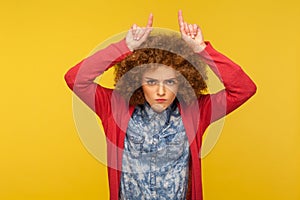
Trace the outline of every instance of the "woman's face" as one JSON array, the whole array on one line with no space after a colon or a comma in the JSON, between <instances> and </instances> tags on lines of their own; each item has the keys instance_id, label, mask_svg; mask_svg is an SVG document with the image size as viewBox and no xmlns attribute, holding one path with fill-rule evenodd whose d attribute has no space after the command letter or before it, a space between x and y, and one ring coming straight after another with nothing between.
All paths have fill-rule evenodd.
<instances>
[{"instance_id":1,"label":"woman's face","mask_svg":"<svg viewBox=\"0 0 300 200\"><path fill-rule=\"evenodd\" d=\"M178 89L178 82L176 74L176 71L172 68L167 66L161 65L156 68L147 71L143 74L142 81L142 87L144 95L146 100L150 105L154 111L159 112L159 113L163 111L171 105L176 97L176 96Z\"/></svg>"}]
</instances>

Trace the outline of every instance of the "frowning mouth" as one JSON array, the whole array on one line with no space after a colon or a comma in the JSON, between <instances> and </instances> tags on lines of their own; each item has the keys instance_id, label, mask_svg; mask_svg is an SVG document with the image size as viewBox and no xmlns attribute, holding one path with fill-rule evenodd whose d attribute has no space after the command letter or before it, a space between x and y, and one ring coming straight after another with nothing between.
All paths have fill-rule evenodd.
<instances>
[{"instance_id":1,"label":"frowning mouth","mask_svg":"<svg viewBox=\"0 0 300 200\"><path fill-rule=\"evenodd\" d=\"M156 101L162 103L162 102L166 102L168 100L164 99L155 99Z\"/></svg>"}]
</instances>

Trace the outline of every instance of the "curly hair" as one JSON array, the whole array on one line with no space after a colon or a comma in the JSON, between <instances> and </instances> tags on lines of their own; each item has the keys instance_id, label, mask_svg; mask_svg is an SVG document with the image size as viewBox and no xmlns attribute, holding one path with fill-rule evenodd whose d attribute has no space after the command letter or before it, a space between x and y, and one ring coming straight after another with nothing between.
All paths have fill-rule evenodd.
<instances>
[{"instance_id":1,"label":"curly hair","mask_svg":"<svg viewBox=\"0 0 300 200\"><path fill-rule=\"evenodd\" d=\"M202 61L200 56L193 52L193 51L180 36L179 34L157 34L148 36L147 40L141 44L139 48L120 62L116 64L115 75L115 88L127 101L128 99L130 105L136 105L143 104L146 102L142 88L142 75L148 70L154 69L160 66L156 64L168 65L177 71L179 84L178 91L176 95L177 98L187 104L190 104L194 99L199 97L207 92L207 86L205 81L207 80L206 69L206 64Z\"/></svg>"}]
</instances>

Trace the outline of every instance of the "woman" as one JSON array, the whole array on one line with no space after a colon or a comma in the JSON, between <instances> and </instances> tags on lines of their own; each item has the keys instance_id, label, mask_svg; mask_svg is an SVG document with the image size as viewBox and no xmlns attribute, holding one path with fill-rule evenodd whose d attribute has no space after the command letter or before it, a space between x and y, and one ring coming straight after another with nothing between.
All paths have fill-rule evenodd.
<instances>
[{"instance_id":1,"label":"woman","mask_svg":"<svg viewBox=\"0 0 300 200\"><path fill-rule=\"evenodd\" d=\"M107 158L110 193L110 199L202 199L201 164L199 157L203 133L209 124L229 113L241 105L256 92L256 87L252 80L244 73L240 67L223 55L213 49L210 43L204 41L200 28L195 24L188 24L183 19L181 11L179 11L178 16L180 31L180 37L173 35L151 35L153 17L151 13L146 27L132 26L124 39L97 52L72 68L66 73L65 78L68 85L101 119L107 140ZM207 94L205 68L207 64L211 68L224 84L225 89L215 94ZM116 64L116 86L114 90L102 87L94 82L95 78Z\"/></svg>"}]
</instances>

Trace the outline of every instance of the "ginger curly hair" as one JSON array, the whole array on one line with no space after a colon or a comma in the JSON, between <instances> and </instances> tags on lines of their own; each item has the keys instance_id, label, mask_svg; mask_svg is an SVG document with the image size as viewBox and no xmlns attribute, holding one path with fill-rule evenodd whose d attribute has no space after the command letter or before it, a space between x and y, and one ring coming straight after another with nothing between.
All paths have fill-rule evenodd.
<instances>
[{"instance_id":1,"label":"ginger curly hair","mask_svg":"<svg viewBox=\"0 0 300 200\"><path fill-rule=\"evenodd\" d=\"M168 65L177 71L179 84L178 91L176 97L179 101L189 104L196 98L198 98L207 92L207 86L205 81L207 80L206 69L206 64L202 61L200 56L193 52L193 51L180 36L179 34L157 34L148 36L147 40L136 50L120 62L116 64L115 73L115 88L127 101L128 99L130 105L138 105L143 104L146 102L142 88L142 75L148 70L154 69L160 66L156 64Z\"/></svg>"}]
</instances>

